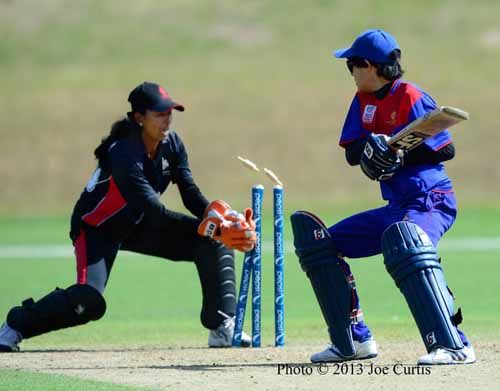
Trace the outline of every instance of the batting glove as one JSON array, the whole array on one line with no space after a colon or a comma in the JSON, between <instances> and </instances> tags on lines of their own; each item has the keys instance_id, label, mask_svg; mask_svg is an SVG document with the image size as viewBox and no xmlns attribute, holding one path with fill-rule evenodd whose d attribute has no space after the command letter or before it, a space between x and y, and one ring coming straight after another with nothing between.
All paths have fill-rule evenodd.
<instances>
[{"instance_id":1,"label":"batting glove","mask_svg":"<svg viewBox=\"0 0 500 391\"><path fill-rule=\"evenodd\" d=\"M391 148L387 143L388 137L385 135L370 134L367 139L364 150L361 156L360 165L361 169L366 176L373 180L381 181L390 179L399 168L401 167L402 163L399 153Z\"/></svg>"}]
</instances>

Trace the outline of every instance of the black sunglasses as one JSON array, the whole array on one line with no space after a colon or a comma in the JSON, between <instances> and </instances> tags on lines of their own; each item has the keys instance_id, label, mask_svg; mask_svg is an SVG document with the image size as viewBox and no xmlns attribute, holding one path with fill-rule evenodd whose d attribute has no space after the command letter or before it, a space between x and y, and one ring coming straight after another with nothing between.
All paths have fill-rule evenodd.
<instances>
[{"instance_id":1,"label":"black sunglasses","mask_svg":"<svg viewBox=\"0 0 500 391\"><path fill-rule=\"evenodd\" d=\"M351 57L347 59L346 64L351 74L353 73L353 69L354 67L361 68L368 68L369 64L366 59L359 57Z\"/></svg>"}]
</instances>

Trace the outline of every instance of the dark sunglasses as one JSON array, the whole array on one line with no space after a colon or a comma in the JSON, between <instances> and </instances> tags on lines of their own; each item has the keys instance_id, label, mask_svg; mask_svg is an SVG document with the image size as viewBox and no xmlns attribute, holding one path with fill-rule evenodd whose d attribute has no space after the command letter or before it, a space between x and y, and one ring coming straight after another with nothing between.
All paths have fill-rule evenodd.
<instances>
[{"instance_id":1,"label":"dark sunglasses","mask_svg":"<svg viewBox=\"0 0 500 391\"><path fill-rule=\"evenodd\" d=\"M354 67L361 68L367 68L369 67L369 63L364 58L358 57L351 57L349 58L348 58L346 63L350 73L353 73L353 69Z\"/></svg>"}]
</instances>

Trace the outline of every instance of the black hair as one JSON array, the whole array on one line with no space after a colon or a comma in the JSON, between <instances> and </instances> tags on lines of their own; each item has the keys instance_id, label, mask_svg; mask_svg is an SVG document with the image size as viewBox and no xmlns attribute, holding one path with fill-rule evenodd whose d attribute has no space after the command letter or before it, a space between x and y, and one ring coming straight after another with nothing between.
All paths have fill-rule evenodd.
<instances>
[{"instance_id":1,"label":"black hair","mask_svg":"<svg viewBox=\"0 0 500 391\"><path fill-rule=\"evenodd\" d=\"M402 77L405 71L402 68L400 62L401 56L401 52L399 49L395 49L390 53L390 57L391 63L376 63L371 61L369 62L377 68L377 75L387 80L392 81Z\"/></svg>"},{"instance_id":2,"label":"black hair","mask_svg":"<svg viewBox=\"0 0 500 391\"><path fill-rule=\"evenodd\" d=\"M109 149L114 142L127 137L134 131L139 132L141 129L135 120L134 116L134 112L128 112L126 117L124 117L113 123L109 134L102 139L100 144L95 148L94 154L100 167L105 170L108 168L108 153ZM139 110L143 115L144 114Z\"/></svg>"}]
</instances>

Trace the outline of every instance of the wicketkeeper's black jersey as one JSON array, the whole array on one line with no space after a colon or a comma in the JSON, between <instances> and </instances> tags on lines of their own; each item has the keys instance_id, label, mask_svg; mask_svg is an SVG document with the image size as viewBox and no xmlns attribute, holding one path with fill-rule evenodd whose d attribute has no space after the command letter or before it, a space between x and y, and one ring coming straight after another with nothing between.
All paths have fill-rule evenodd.
<instances>
[{"instance_id":1,"label":"wicketkeeper's black jersey","mask_svg":"<svg viewBox=\"0 0 500 391\"><path fill-rule=\"evenodd\" d=\"M176 228L168 225L173 223L180 224L182 215L168 209L160 202L159 197L171 182L177 184L185 207L195 216L201 217L208 203L193 179L184 145L177 133L169 131L167 138L159 144L155 160L148 158L140 133L134 132L126 138L117 141L109 148L109 168L98 167L92 176L76 204L71 219L71 238L76 237L82 225L93 227L113 240L122 241L130 234L134 226L145 218L151 226Z\"/></svg>"}]
</instances>

